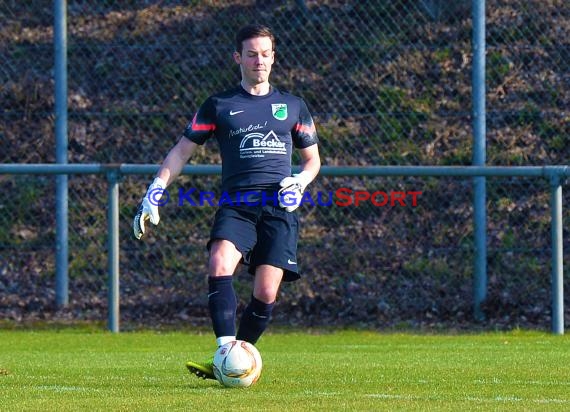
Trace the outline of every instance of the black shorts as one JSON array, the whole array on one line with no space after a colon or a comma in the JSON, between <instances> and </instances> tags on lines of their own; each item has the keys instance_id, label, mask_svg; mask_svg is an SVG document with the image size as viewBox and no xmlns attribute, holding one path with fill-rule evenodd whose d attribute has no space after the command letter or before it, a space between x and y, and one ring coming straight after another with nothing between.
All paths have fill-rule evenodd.
<instances>
[{"instance_id":1,"label":"black shorts","mask_svg":"<svg viewBox=\"0 0 570 412\"><path fill-rule=\"evenodd\" d=\"M249 273L255 274L255 268L263 263L284 269L284 281L294 281L300 278L296 257L299 228L299 221L297 213L288 212L280 207L269 205L257 205L253 206L245 205L225 205L220 207L216 213L208 244L208 250L212 242L217 239L224 239L233 243L242 255L244 264L249 266Z\"/></svg>"}]
</instances>

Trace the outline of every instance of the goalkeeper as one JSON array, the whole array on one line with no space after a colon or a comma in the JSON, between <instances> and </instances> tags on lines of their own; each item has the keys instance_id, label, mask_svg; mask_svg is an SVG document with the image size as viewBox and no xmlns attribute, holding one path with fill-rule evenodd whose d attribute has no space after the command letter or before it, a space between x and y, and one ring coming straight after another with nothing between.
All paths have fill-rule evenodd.
<instances>
[{"instance_id":1,"label":"goalkeeper","mask_svg":"<svg viewBox=\"0 0 570 412\"><path fill-rule=\"evenodd\" d=\"M275 39L271 29L261 25L247 25L237 33L233 59L240 69L241 81L239 86L207 98L187 126L177 143L168 153L142 202L134 219L133 228L135 237L140 240L144 234L147 220L156 225L160 222L157 204L161 191L174 181L197 148L209 139L216 139L222 159L222 191L233 197L239 193L249 192L247 204L223 204L216 212L207 247L209 251L208 302L213 329L218 347L237 338L255 344L268 326L281 282L296 280L300 278L296 253L300 221L295 210L300 204L303 191L316 176L320 168L317 134L312 117L303 99L275 88L268 82L275 56ZM250 274L254 275L252 297L242 315L236 332L236 316L237 300L231 279L239 263L248 265ZM204 362L188 361L187 366L190 372L200 377L214 379L211 357ZM291 159L294 147L300 152L301 172L292 176ZM257 202L251 196L252 192L260 194Z\"/></svg>"}]
</instances>

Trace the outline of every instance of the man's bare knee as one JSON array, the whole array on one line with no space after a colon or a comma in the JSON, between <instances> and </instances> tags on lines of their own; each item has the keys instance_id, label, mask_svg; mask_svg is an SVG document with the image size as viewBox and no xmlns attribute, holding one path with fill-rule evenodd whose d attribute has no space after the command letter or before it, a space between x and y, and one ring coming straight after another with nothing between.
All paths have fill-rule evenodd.
<instances>
[{"instance_id":1,"label":"man's bare knee","mask_svg":"<svg viewBox=\"0 0 570 412\"><path fill-rule=\"evenodd\" d=\"M254 289L253 293L256 299L268 304L275 302L283 275L283 270L269 265L260 265L256 271L256 277L254 283Z\"/></svg>"},{"instance_id":2,"label":"man's bare knee","mask_svg":"<svg viewBox=\"0 0 570 412\"><path fill-rule=\"evenodd\" d=\"M225 276L234 274L235 269L241 258L241 254L237 249L233 243L223 239L219 239L212 242L210 249L209 270L209 275L213 277L218 276Z\"/></svg>"}]
</instances>

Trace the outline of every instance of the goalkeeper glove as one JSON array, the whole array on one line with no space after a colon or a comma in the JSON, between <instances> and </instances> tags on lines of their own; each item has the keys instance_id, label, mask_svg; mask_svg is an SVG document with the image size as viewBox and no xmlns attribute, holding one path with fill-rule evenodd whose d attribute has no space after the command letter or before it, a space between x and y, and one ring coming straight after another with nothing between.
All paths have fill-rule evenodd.
<instances>
[{"instance_id":1,"label":"goalkeeper glove","mask_svg":"<svg viewBox=\"0 0 570 412\"><path fill-rule=\"evenodd\" d=\"M304 190L311 181L309 175L306 171L302 171L301 173L282 179L280 183L281 188L278 193L279 205L289 212L292 212L300 206L302 199Z\"/></svg>"},{"instance_id":2,"label":"goalkeeper glove","mask_svg":"<svg viewBox=\"0 0 570 412\"><path fill-rule=\"evenodd\" d=\"M135 239L141 239L145 232L145 221L148 220L155 225L158 225L160 218L158 208L161 204L159 203L167 183L157 176L149 187L144 197L138 208L138 210L133 222L133 228Z\"/></svg>"}]
</instances>

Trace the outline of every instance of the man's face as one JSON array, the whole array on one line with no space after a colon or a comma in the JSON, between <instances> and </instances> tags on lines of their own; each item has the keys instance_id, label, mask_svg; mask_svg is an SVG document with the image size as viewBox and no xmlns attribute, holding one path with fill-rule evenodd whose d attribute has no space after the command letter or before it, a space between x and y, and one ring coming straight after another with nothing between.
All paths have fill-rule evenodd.
<instances>
[{"instance_id":1,"label":"man's face","mask_svg":"<svg viewBox=\"0 0 570 412\"><path fill-rule=\"evenodd\" d=\"M263 83L268 82L269 75L274 61L274 53L270 37L255 37L242 42L243 47L241 55L237 52L234 53L234 58L241 68L242 79L250 85L253 86Z\"/></svg>"}]
</instances>

